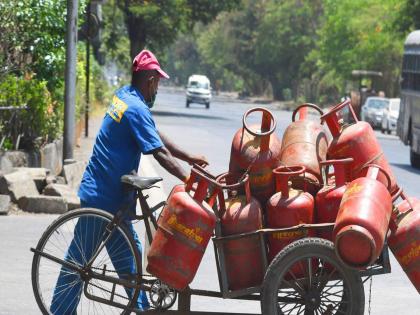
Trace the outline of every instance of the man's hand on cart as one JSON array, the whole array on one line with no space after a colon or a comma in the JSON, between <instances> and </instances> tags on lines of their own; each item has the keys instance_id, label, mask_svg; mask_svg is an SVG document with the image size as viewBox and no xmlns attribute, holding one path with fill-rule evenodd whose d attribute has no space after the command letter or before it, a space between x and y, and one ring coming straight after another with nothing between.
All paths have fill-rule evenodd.
<instances>
[{"instance_id":1,"label":"man's hand on cart","mask_svg":"<svg viewBox=\"0 0 420 315\"><path fill-rule=\"evenodd\" d=\"M202 167L205 167L209 165L209 163L206 157L202 155L192 155L189 159L188 163L191 165L196 164Z\"/></svg>"}]
</instances>

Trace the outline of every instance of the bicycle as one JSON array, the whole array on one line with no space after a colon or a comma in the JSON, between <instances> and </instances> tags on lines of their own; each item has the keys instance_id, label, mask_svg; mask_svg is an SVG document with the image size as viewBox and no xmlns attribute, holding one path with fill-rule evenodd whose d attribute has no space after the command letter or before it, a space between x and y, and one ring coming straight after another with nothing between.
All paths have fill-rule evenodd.
<instances>
[{"instance_id":1,"label":"bicycle","mask_svg":"<svg viewBox=\"0 0 420 315\"><path fill-rule=\"evenodd\" d=\"M65 276L74 279L70 284L74 287L83 286L83 293L77 309L79 314L86 310L99 314L116 313L115 308L123 309L123 314L128 314L136 310L132 307L138 297L140 290L148 290L150 300L164 307L174 303L176 297L169 288L168 295L171 301L166 300L157 302L153 285L158 285L157 280L142 274L142 267L141 256L137 249L136 245L123 222L127 217L131 205L126 205L114 215L99 209L87 208L70 211L56 219L44 232L36 247L30 249L34 254L32 266L32 283L35 296L38 305L43 314L50 314L50 306L58 276L57 272L65 272ZM139 200L143 214L128 217L134 220L143 220L145 224L147 237L152 240L152 226L157 229L157 222L154 213L165 205L164 200L153 207L149 207L144 191L153 188L162 178L147 178L134 175L125 175L120 179L127 189L136 191L136 197L135 201ZM94 240L80 237L75 241L80 252L89 247L92 242L96 243L90 257L82 253L83 265L73 262L71 255L66 252L74 238L76 228L81 220L87 229L93 222L95 227L102 226L102 235ZM129 250L134 260L135 269L123 274L116 272L110 257L121 256L120 250L124 247ZM126 244L106 248L112 237L118 237ZM127 265L133 263L127 261Z\"/></svg>"}]
</instances>

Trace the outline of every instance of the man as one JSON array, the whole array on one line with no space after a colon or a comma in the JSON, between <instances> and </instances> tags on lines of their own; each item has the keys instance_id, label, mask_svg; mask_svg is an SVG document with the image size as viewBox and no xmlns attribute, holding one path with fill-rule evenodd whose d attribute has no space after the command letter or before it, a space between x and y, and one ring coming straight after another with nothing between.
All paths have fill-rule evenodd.
<instances>
[{"instance_id":1,"label":"man","mask_svg":"<svg viewBox=\"0 0 420 315\"><path fill-rule=\"evenodd\" d=\"M141 155L146 154L153 154L154 158L170 173L185 182L189 174L180 166L175 157L191 164L196 163L202 165L208 164L206 158L202 156L189 154L180 149L165 136L156 129L150 110L154 105L160 78L170 78L167 74L162 70L156 57L149 50L143 50L135 57L132 67L132 80L131 85L125 86L117 90L103 120L102 125L97 136L92 155L83 177L79 191L82 207L99 208L114 214L123 206L131 203L135 195L124 192L120 177L138 169ZM82 284L78 282L77 275L70 275L63 267L56 285L50 311L54 314L74 314L79 303L82 290ZM80 264L89 259L100 240L100 232L89 234L90 240L82 249L77 240L84 230L95 231L103 231L104 227L101 223L92 219L88 222L78 222L75 228L73 240L66 254L66 258ZM115 269L120 275L128 273L133 269L133 259L128 248L124 251L119 251L118 257L113 257L109 249L117 244L123 244L124 240L116 234L109 241L106 246ZM145 310L150 307L145 293L141 292L135 306L141 310ZM141 254L141 245L130 221L126 219L124 223L132 235Z\"/></svg>"}]
</instances>

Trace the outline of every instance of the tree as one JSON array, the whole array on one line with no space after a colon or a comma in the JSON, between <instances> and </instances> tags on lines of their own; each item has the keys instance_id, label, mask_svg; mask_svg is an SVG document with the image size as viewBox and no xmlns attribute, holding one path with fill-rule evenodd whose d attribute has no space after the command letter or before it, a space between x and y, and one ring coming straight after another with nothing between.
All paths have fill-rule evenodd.
<instances>
[{"instance_id":1,"label":"tree","mask_svg":"<svg viewBox=\"0 0 420 315\"><path fill-rule=\"evenodd\" d=\"M394 24L397 30L405 35L409 32L416 29L420 29L420 0L406 0L398 3L397 7L398 13L396 18Z\"/></svg>"},{"instance_id":2,"label":"tree","mask_svg":"<svg viewBox=\"0 0 420 315\"><path fill-rule=\"evenodd\" d=\"M201 33L198 39L198 44L200 53L205 63L207 63L220 70L225 69L243 79L244 85L243 87L246 93L258 94L262 94L266 87L266 80L261 76L255 64L255 49L258 44L256 40L256 30L259 24L263 7L261 0L245 0L243 4L243 9L227 13L220 14L213 23L209 25L207 31Z\"/></svg>"},{"instance_id":3,"label":"tree","mask_svg":"<svg viewBox=\"0 0 420 315\"><path fill-rule=\"evenodd\" d=\"M199 46L203 59L216 67L222 67L228 69L242 78L247 89L257 94L261 94L265 89L267 80L271 83L274 99L283 99L282 90L293 87L295 91L300 76L301 68L307 54L315 45L319 18L322 14L321 0L315 2L307 0L303 1L293 0L279 1L245 0L242 10L220 15L210 26L208 30L199 37Z\"/></svg>"},{"instance_id":4,"label":"tree","mask_svg":"<svg viewBox=\"0 0 420 315\"><path fill-rule=\"evenodd\" d=\"M294 97L296 96L298 82L301 78L300 71L307 55L315 46L317 38L317 32L323 11L321 0L291 0L277 1L273 0L266 5L264 13L260 23L257 28L254 68L261 76L265 76L270 81L275 99L284 99L283 90L287 88L292 89Z\"/></svg>"},{"instance_id":5,"label":"tree","mask_svg":"<svg viewBox=\"0 0 420 315\"><path fill-rule=\"evenodd\" d=\"M335 80L343 82L352 80L351 70L358 69L381 71L384 75L382 88L393 96L398 86L399 70L401 64L402 38L395 31L392 24L398 11L399 3L395 0L343 0L339 2L332 0L324 0L325 12L325 22L319 33L320 37L317 47L313 53L318 61L318 70L323 77L336 78ZM344 85L341 89L343 93Z\"/></svg>"},{"instance_id":6,"label":"tree","mask_svg":"<svg viewBox=\"0 0 420 315\"><path fill-rule=\"evenodd\" d=\"M102 52L114 62L119 69L128 70L131 62L130 57L130 43L124 19L124 14L118 7L118 0L108 0L103 6L104 27L103 32L103 44L101 48Z\"/></svg>"},{"instance_id":7,"label":"tree","mask_svg":"<svg viewBox=\"0 0 420 315\"><path fill-rule=\"evenodd\" d=\"M239 0L224 1L222 0L174 0L170 1L164 0L120 0L117 4L124 14L125 22L130 43L130 54L132 58L147 45L154 50L161 50L175 41L176 37L179 32L185 32L192 29L192 25L197 22L209 23L221 10L229 10L235 7L239 2Z\"/></svg>"}]
</instances>

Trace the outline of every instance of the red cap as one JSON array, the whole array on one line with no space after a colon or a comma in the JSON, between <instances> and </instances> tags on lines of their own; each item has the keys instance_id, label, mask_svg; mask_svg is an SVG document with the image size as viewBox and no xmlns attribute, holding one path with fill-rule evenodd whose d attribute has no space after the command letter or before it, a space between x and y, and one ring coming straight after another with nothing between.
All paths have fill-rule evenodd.
<instances>
[{"instance_id":1,"label":"red cap","mask_svg":"<svg viewBox=\"0 0 420 315\"><path fill-rule=\"evenodd\" d=\"M169 79L169 75L164 72L160 67L160 65L157 59L153 53L147 50L143 50L134 58L132 68L133 73L134 72L138 72L144 70L155 70L159 72L160 76L164 78Z\"/></svg>"}]
</instances>

